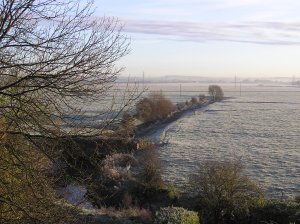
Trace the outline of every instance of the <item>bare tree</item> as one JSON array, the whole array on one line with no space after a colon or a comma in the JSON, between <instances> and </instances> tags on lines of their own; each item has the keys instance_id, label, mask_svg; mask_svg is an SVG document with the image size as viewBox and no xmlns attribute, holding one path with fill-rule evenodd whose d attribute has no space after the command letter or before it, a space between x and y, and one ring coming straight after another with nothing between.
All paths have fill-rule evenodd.
<instances>
[{"instance_id":1,"label":"bare tree","mask_svg":"<svg viewBox=\"0 0 300 224\"><path fill-rule=\"evenodd\" d=\"M58 197L52 185L53 183L51 179L46 175L52 162L44 156L44 154L37 150L22 136L10 135L6 135L0 142L0 224L41 223L72 223L76 218L75 210L69 206L65 206L63 202Z\"/></svg>"},{"instance_id":2,"label":"bare tree","mask_svg":"<svg viewBox=\"0 0 300 224\"><path fill-rule=\"evenodd\" d=\"M166 98L162 91L158 91L160 92L152 92L146 97L139 101L137 105L136 104L137 109L138 117L142 120L146 122L150 122L166 118L169 115L175 110L175 106L174 105L170 100Z\"/></svg>"},{"instance_id":3,"label":"bare tree","mask_svg":"<svg viewBox=\"0 0 300 224\"><path fill-rule=\"evenodd\" d=\"M84 5L78 0L13 0L3 0L0 4L0 114L7 122L7 132L40 133L44 135L61 134L62 130L56 125L65 123L64 114L75 109L74 105L86 104L104 99L107 95L122 68L117 68L116 63L119 59L128 53L128 40L122 33L118 20L111 18L92 18L91 1Z\"/></svg>"},{"instance_id":4,"label":"bare tree","mask_svg":"<svg viewBox=\"0 0 300 224\"><path fill-rule=\"evenodd\" d=\"M118 129L117 132L118 135L124 138L130 138L134 136L136 127L135 126L134 121L135 123L134 117L127 111L123 113L122 119L121 121Z\"/></svg>"},{"instance_id":5,"label":"bare tree","mask_svg":"<svg viewBox=\"0 0 300 224\"><path fill-rule=\"evenodd\" d=\"M209 95L211 96L211 100L214 102L216 101L220 101L224 98L224 94L222 88L220 86L216 85L210 85L208 91Z\"/></svg>"},{"instance_id":6,"label":"bare tree","mask_svg":"<svg viewBox=\"0 0 300 224\"><path fill-rule=\"evenodd\" d=\"M64 116L71 113L81 113L80 105L86 105L104 100L109 96L114 104L114 98L111 93L114 84L122 68L117 67L116 62L128 53L128 38L121 33L122 27L117 19L111 18L93 18L92 1L66 0L1 0L0 5L0 223L66 223L65 206L59 201L52 187L53 181L47 176L45 171L54 163L54 155L60 152L51 152L51 148L44 150L33 145L24 136L36 134L55 137L70 133L69 129L60 128L64 125L72 125ZM133 92L127 91L124 96L115 113L109 115L108 120L119 115L121 110L136 98ZM113 107L107 106L108 111L114 111Z\"/></svg>"}]
</instances>

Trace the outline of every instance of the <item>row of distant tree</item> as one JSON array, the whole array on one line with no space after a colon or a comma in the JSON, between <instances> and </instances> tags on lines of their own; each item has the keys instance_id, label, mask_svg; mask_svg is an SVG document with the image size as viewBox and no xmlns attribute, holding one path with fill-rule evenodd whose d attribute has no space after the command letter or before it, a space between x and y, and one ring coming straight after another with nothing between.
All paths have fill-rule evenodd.
<instances>
[{"instance_id":1,"label":"row of distant tree","mask_svg":"<svg viewBox=\"0 0 300 224\"><path fill-rule=\"evenodd\" d=\"M153 92L139 101L136 106L137 118L145 122L150 122L167 118L171 114L178 109L170 100L166 98L162 91L158 92ZM220 101L223 99L224 95L223 91L221 87L217 85L210 85L208 89L209 99L212 102ZM192 104L190 105L200 104L204 103L206 99L206 95L200 94L198 98L194 97L191 98L190 102L186 101L186 105Z\"/></svg>"}]
</instances>

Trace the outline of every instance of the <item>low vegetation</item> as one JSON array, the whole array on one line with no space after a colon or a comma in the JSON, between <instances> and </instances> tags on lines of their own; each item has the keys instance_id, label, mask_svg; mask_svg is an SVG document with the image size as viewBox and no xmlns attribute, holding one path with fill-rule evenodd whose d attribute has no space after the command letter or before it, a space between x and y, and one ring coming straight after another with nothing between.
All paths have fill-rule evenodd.
<instances>
[{"instance_id":1,"label":"low vegetation","mask_svg":"<svg viewBox=\"0 0 300 224\"><path fill-rule=\"evenodd\" d=\"M200 94L199 97L199 103L204 103L206 99L206 96L204 94Z\"/></svg>"},{"instance_id":2,"label":"low vegetation","mask_svg":"<svg viewBox=\"0 0 300 224\"><path fill-rule=\"evenodd\" d=\"M73 221L76 216L75 210L70 207L64 205L53 188L54 180L47 176L47 172L52 162L48 159L22 136L10 135L2 136L0 144L0 224L15 224L40 223L51 224L56 223L60 224Z\"/></svg>"},{"instance_id":3,"label":"low vegetation","mask_svg":"<svg viewBox=\"0 0 300 224\"><path fill-rule=\"evenodd\" d=\"M158 153L154 145L152 144L145 148L143 154L142 158L140 160L140 172L138 176L138 179L141 185L142 190L143 194L147 196L151 196L152 193L155 192L163 187L162 174L162 166L158 157Z\"/></svg>"},{"instance_id":4,"label":"low vegetation","mask_svg":"<svg viewBox=\"0 0 300 224\"><path fill-rule=\"evenodd\" d=\"M221 87L217 85L210 85L208 90L209 96L210 94L211 101L216 102L223 100L224 96L224 95L223 91Z\"/></svg>"},{"instance_id":5,"label":"low vegetation","mask_svg":"<svg viewBox=\"0 0 300 224\"><path fill-rule=\"evenodd\" d=\"M191 104L196 105L194 104L198 104L198 99L196 97L192 97L191 100Z\"/></svg>"},{"instance_id":6,"label":"low vegetation","mask_svg":"<svg viewBox=\"0 0 300 224\"><path fill-rule=\"evenodd\" d=\"M120 123L116 132L116 135L125 139L128 138L133 137L135 133L136 129L136 127L134 123L134 117L128 112L124 112Z\"/></svg>"},{"instance_id":7,"label":"low vegetation","mask_svg":"<svg viewBox=\"0 0 300 224\"><path fill-rule=\"evenodd\" d=\"M136 106L137 116L138 118L144 122L150 122L163 119L167 117L175 110L175 106L171 101L166 98L162 92L152 92L146 97L139 101Z\"/></svg>"},{"instance_id":8,"label":"low vegetation","mask_svg":"<svg viewBox=\"0 0 300 224\"><path fill-rule=\"evenodd\" d=\"M192 211L189 211L183 208L179 207L165 207L167 208L162 208L158 211L155 213L155 217L154 224L199 224L199 218L197 213Z\"/></svg>"},{"instance_id":9,"label":"low vegetation","mask_svg":"<svg viewBox=\"0 0 300 224\"><path fill-rule=\"evenodd\" d=\"M0 4L0 53L1 57L0 74L0 224L9 224L76 223L76 206L69 206L63 198L59 196L56 190L58 186L66 185L71 181L88 184L92 182L94 172L88 172L95 168L98 161L92 160L101 158L94 154L87 156L89 152L101 152L78 147L70 136L80 134L90 134L91 130L81 126L73 120L66 118L80 116L84 113L77 106L96 102L102 105L113 86L122 68L116 67L116 62L128 53L128 39L121 32L121 26L117 20L110 18L94 18L93 13L93 1L86 1L70 0L66 1L52 0L3 0ZM115 112L120 113L136 97L130 92L129 97L124 93L123 101L119 104L107 105L106 113L110 116L100 126L101 130L106 128L116 116ZM60 143L61 137L70 138L66 143L68 149L54 147ZM42 139L52 139L52 144L44 144ZM104 151L112 148L102 147ZM86 140L88 146L92 143Z\"/></svg>"},{"instance_id":10,"label":"low vegetation","mask_svg":"<svg viewBox=\"0 0 300 224\"><path fill-rule=\"evenodd\" d=\"M286 202L284 201L270 200L260 206L258 206L252 209L249 218L244 222L249 224L264 223L269 223L290 224L294 224L300 223L300 203L295 201L295 202L290 201Z\"/></svg>"},{"instance_id":11,"label":"low vegetation","mask_svg":"<svg viewBox=\"0 0 300 224\"><path fill-rule=\"evenodd\" d=\"M211 161L207 161L200 165L199 170L191 176L190 181L198 200L196 207L200 213L202 218L207 223L228 223L233 221L237 221L249 215L250 210L264 201L264 196L259 186L253 181L243 174L243 167L241 163L237 161L229 162Z\"/></svg>"},{"instance_id":12,"label":"low vegetation","mask_svg":"<svg viewBox=\"0 0 300 224\"><path fill-rule=\"evenodd\" d=\"M123 208L107 207L103 206L101 209L97 210L89 211L91 210L82 210L81 213L81 219L75 224L152 224L152 214L150 210L149 209L134 207L127 208Z\"/></svg>"}]
</instances>

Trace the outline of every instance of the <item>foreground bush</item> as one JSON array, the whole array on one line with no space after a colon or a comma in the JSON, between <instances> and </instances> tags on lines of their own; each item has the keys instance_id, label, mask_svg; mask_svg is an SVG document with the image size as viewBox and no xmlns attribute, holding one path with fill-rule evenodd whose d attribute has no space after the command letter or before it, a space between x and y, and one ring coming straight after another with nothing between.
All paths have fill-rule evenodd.
<instances>
[{"instance_id":1,"label":"foreground bush","mask_svg":"<svg viewBox=\"0 0 300 224\"><path fill-rule=\"evenodd\" d=\"M207 161L200 165L198 172L193 175L190 180L193 190L196 193L198 201L197 207L199 210L202 218L208 223L239 223L240 220L249 215L251 208L261 205L265 201L261 190L257 184L244 175L243 171L243 167L240 162L236 161L229 162L211 161Z\"/></svg>"},{"instance_id":2,"label":"foreground bush","mask_svg":"<svg viewBox=\"0 0 300 224\"><path fill-rule=\"evenodd\" d=\"M54 189L52 180L48 178L46 174L51 162L21 135L2 135L0 143L0 224L47 224L58 223L56 224L72 223L75 219L75 211L72 207L65 206L63 202L58 198Z\"/></svg>"},{"instance_id":3,"label":"foreground bush","mask_svg":"<svg viewBox=\"0 0 300 224\"><path fill-rule=\"evenodd\" d=\"M141 191L146 195L151 196L152 193L157 191L161 189L163 187L162 174L162 167L160 163L157 150L154 145L149 145L145 150L144 148L144 153L141 159L140 160L140 171L137 178L140 184Z\"/></svg>"},{"instance_id":4,"label":"foreground bush","mask_svg":"<svg viewBox=\"0 0 300 224\"><path fill-rule=\"evenodd\" d=\"M276 223L281 224L300 223L300 203L294 202L269 201L264 205L259 207L257 207L252 210L250 218L248 223L252 224L259 223Z\"/></svg>"},{"instance_id":5,"label":"foreground bush","mask_svg":"<svg viewBox=\"0 0 300 224\"><path fill-rule=\"evenodd\" d=\"M167 186L167 190L168 196L171 200L175 202L180 198L180 194L179 190L172 185L168 185L170 186Z\"/></svg>"},{"instance_id":6,"label":"foreground bush","mask_svg":"<svg viewBox=\"0 0 300 224\"><path fill-rule=\"evenodd\" d=\"M179 207L167 207L165 208L161 208L155 215L155 219L154 223L157 224L198 224L200 223L199 218L196 212L186 210L186 209Z\"/></svg>"},{"instance_id":7,"label":"foreground bush","mask_svg":"<svg viewBox=\"0 0 300 224\"><path fill-rule=\"evenodd\" d=\"M128 112L124 112L122 118L122 119L116 132L116 135L117 133L118 137L129 138L134 136L135 131L136 127L135 128L134 120L133 116L129 113Z\"/></svg>"}]
</instances>

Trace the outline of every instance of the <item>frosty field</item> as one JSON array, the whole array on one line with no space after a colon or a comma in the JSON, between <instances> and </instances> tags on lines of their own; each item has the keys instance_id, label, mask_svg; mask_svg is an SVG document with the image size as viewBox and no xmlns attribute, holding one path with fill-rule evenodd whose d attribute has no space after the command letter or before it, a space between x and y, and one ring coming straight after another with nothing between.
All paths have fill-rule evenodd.
<instances>
[{"instance_id":1,"label":"frosty field","mask_svg":"<svg viewBox=\"0 0 300 224\"><path fill-rule=\"evenodd\" d=\"M224 85L225 96L231 97L221 102L217 103L188 114L182 118L170 124L163 130L159 130L154 134L169 143L159 148L160 157L163 162L165 171L164 176L165 180L171 182L176 186L182 189L187 186L188 176L196 170L199 162L206 160L224 160L239 159L245 166L247 175L259 182L271 197L292 197L300 193L300 88L284 86L243 86L241 94L238 86ZM184 94L196 95L196 90L204 91L204 86L199 87L195 84L185 87L191 91ZM169 95L173 100L184 99L175 95L170 91ZM159 89L156 85L149 88ZM164 89L169 90L165 85Z\"/></svg>"}]
</instances>

